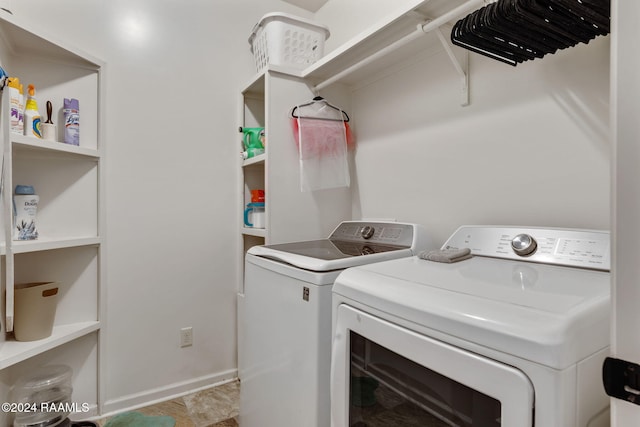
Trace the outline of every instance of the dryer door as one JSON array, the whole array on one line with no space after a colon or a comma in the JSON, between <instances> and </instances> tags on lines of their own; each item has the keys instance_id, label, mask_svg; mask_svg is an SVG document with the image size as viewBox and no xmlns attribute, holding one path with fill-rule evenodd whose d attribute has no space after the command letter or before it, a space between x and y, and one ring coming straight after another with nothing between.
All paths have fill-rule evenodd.
<instances>
[{"instance_id":1,"label":"dryer door","mask_svg":"<svg viewBox=\"0 0 640 427\"><path fill-rule=\"evenodd\" d=\"M331 393L332 427L368 425L488 426L531 427L533 423L534 389L528 378L519 370L419 334L368 314L342 303L338 308L332 354Z\"/></svg>"}]
</instances>

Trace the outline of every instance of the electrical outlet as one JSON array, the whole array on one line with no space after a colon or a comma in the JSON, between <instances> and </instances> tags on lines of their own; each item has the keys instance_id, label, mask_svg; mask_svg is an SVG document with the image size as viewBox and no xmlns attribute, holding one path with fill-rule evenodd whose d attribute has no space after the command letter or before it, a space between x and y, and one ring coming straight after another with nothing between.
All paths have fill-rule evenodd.
<instances>
[{"instance_id":1,"label":"electrical outlet","mask_svg":"<svg viewBox=\"0 0 640 427\"><path fill-rule=\"evenodd\" d=\"M180 346L183 347L192 346L193 344L193 331L192 327L185 327L180 329Z\"/></svg>"}]
</instances>

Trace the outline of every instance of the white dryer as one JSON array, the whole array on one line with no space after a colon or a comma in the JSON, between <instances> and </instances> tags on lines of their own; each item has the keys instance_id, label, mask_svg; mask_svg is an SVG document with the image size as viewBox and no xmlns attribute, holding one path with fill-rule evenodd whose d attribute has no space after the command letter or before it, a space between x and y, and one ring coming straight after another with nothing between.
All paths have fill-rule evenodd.
<instances>
[{"instance_id":1,"label":"white dryer","mask_svg":"<svg viewBox=\"0 0 640 427\"><path fill-rule=\"evenodd\" d=\"M244 332L241 345L240 363L242 368L240 395L240 425L248 427L328 427L330 423L329 390L331 346L331 289L336 277L344 268L415 255L419 251L433 247L428 234L420 225L394 222L344 221L325 239L253 247L247 252L245 264L244 311L241 328Z\"/></svg>"},{"instance_id":2,"label":"white dryer","mask_svg":"<svg viewBox=\"0 0 640 427\"><path fill-rule=\"evenodd\" d=\"M609 347L610 283L609 232L511 227L465 226L458 229L443 246L443 250L470 249L474 257L455 263L438 263L414 257L348 269L339 275L333 288L334 339L332 353L331 399L332 427L394 425L513 427L591 427L608 425L608 399L602 387L601 368Z\"/></svg>"}]
</instances>

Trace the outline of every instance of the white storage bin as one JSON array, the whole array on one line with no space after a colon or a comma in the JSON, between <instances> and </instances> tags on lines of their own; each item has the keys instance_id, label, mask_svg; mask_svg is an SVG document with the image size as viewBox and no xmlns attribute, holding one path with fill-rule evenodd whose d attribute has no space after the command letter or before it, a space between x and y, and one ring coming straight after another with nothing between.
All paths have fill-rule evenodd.
<instances>
[{"instance_id":1,"label":"white storage bin","mask_svg":"<svg viewBox=\"0 0 640 427\"><path fill-rule=\"evenodd\" d=\"M31 341L38 340L49 337L52 332L57 305L57 298L59 283L55 282L34 282L36 283L18 284L15 285L15 305L14 328L14 336L17 341Z\"/></svg>"},{"instance_id":2,"label":"white storage bin","mask_svg":"<svg viewBox=\"0 0 640 427\"><path fill-rule=\"evenodd\" d=\"M249 40L256 64L257 72L269 65L283 66L298 70L302 70L317 61L324 53L324 42L329 37L330 33L327 27L299 17L283 13L271 13L264 16L254 27Z\"/></svg>"}]
</instances>

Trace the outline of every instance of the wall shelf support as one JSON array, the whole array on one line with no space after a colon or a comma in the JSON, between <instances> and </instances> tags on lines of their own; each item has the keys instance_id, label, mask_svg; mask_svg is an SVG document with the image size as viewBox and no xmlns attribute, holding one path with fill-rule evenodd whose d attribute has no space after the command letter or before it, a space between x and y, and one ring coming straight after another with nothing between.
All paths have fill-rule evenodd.
<instances>
[{"instance_id":1,"label":"wall shelf support","mask_svg":"<svg viewBox=\"0 0 640 427\"><path fill-rule=\"evenodd\" d=\"M451 46L444 36L439 28L435 28L434 31L443 46L453 65L456 71L460 75L461 81L461 96L460 101L462 106L469 106L469 70L468 51L463 50L461 61L457 58Z\"/></svg>"}]
</instances>

